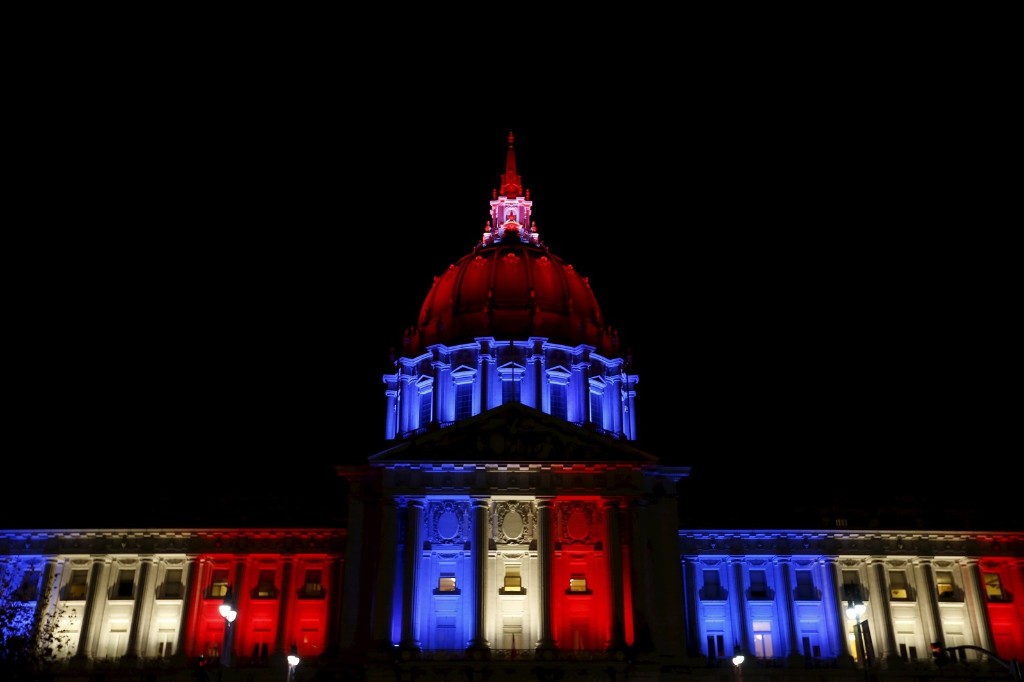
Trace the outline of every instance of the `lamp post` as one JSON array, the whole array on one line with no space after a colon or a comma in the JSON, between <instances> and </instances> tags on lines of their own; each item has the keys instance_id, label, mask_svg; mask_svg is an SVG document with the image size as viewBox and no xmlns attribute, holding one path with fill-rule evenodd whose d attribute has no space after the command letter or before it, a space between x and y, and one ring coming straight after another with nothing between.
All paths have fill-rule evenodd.
<instances>
[{"instance_id":1,"label":"lamp post","mask_svg":"<svg viewBox=\"0 0 1024 682\"><path fill-rule=\"evenodd\" d=\"M742 680L742 670L741 666L745 659L745 657L742 653L740 646L738 644L734 646L734 654L732 661L734 668L735 678L737 681Z\"/></svg>"},{"instance_id":2,"label":"lamp post","mask_svg":"<svg viewBox=\"0 0 1024 682\"><path fill-rule=\"evenodd\" d=\"M289 655L287 656L288 668L288 673L287 682L294 682L295 676L295 669L300 661L298 654L296 643L293 643Z\"/></svg>"},{"instance_id":3,"label":"lamp post","mask_svg":"<svg viewBox=\"0 0 1024 682\"><path fill-rule=\"evenodd\" d=\"M225 620L225 625L224 640L220 660L221 665L225 667L230 667L231 655L231 650L233 643L233 635L232 624L238 615L233 603L230 589L226 594L221 605L219 607L219 613Z\"/></svg>"},{"instance_id":4,"label":"lamp post","mask_svg":"<svg viewBox=\"0 0 1024 682\"><path fill-rule=\"evenodd\" d=\"M853 599L848 600L848 605L846 611L847 618L854 622L854 633L856 642L857 658L861 662L864 672L865 680L870 681L869 663L868 656L868 649L861 618L865 614L866 608L861 599L858 597Z\"/></svg>"}]
</instances>

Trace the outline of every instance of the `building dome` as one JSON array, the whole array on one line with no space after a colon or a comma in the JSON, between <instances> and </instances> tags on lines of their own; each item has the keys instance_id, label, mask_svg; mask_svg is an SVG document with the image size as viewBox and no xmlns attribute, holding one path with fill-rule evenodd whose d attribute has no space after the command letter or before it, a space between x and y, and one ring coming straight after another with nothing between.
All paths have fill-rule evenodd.
<instances>
[{"instance_id":1,"label":"building dome","mask_svg":"<svg viewBox=\"0 0 1024 682\"><path fill-rule=\"evenodd\" d=\"M416 326L406 333L406 352L419 353L436 344L455 345L483 337L501 339L539 337L568 346L589 345L608 358L617 352L617 333L606 326L600 308L587 279L543 245L531 216L532 208L528 190L524 192L517 172L511 132L500 192L495 189L491 201L491 220L487 221L482 238L472 252L462 258L437 277L420 310Z\"/></svg>"},{"instance_id":2,"label":"building dome","mask_svg":"<svg viewBox=\"0 0 1024 682\"><path fill-rule=\"evenodd\" d=\"M522 241L517 235L506 232L500 241L484 242L437 277L421 308L415 330L410 340L416 352L434 344L454 345L481 337L507 338L544 337L553 342L574 346L584 344L595 347L601 355L610 356L616 351L617 336L606 327L600 308L587 279L543 245Z\"/></svg>"}]
</instances>

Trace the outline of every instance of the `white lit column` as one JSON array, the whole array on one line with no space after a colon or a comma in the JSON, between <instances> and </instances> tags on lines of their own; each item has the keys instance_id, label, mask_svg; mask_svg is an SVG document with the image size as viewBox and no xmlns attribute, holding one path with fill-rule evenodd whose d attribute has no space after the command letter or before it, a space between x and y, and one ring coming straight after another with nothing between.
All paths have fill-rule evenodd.
<instances>
[{"instance_id":1,"label":"white lit column","mask_svg":"<svg viewBox=\"0 0 1024 682\"><path fill-rule=\"evenodd\" d=\"M542 498L537 500L537 531L539 594L534 602L540 606L540 634L537 644L537 650L552 649L556 648L553 637L552 610L552 576L553 564L552 521L553 501L549 498Z\"/></svg>"},{"instance_id":2,"label":"white lit column","mask_svg":"<svg viewBox=\"0 0 1024 682\"><path fill-rule=\"evenodd\" d=\"M136 591L132 618L126 650L126 657L135 658L148 655L144 645L147 642L155 597L155 581L153 577L153 556L140 557L139 579Z\"/></svg>"},{"instance_id":3,"label":"white lit column","mask_svg":"<svg viewBox=\"0 0 1024 682\"><path fill-rule=\"evenodd\" d=\"M976 644L984 649L993 650L994 644L986 606L983 597L984 590L982 576L977 559L966 559L962 565L962 571L965 593L965 598L974 632Z\"/></svg>"}]
</instances>

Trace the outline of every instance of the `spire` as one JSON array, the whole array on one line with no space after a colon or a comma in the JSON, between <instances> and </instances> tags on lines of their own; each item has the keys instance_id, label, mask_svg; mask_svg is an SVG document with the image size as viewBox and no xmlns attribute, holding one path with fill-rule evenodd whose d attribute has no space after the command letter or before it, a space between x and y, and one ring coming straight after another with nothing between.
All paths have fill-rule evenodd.
<instances>
[{"instance_id":1,"label":"spire","mask_svg":"<svg viewBox=\"0 0 1024 682\"><path fill-rule=\"evenodd\" d=\"M510 130L508 137L508 149L506 157L506 168L501 180L500 195L510 198L515 198L522 195L522 190L521 179L516 170L516 165L515 154L513 146L514 138L513 134Z\"/></svg>"},{"instance_id":2,"label":"spire","mask_svg":"<svg viewBox=\"0 0 1024 682\"><path fill-rule=\"evenodd\" d=\"M499 243L507 239L513 239L523 243L539 245L540 241L535 222L532 218L532 203L529 190L524 193L520 177L516 170L516 162L514 148L514 135L509 131L505 171L501 177L500 192L494 189L490 203L490 219L485 226L480 244L484 246Z\"/></svg>"}]
</instances>

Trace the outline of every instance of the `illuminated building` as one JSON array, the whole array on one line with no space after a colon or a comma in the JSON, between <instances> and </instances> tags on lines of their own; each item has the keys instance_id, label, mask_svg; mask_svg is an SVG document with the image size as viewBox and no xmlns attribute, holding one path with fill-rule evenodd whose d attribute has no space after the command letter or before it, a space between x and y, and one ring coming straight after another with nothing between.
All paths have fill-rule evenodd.
<instances>
[{"instance_id":1,"label":"illuminated building","mask_svg":"<svg viewBox=\"0 0 1024 682\"><path fill-rule=\"evenodd\" d=\"M313 672L345 679L553 679L566 674L605 679L719 679L738 651L748 672L785 667L789 679L859 679L865 666L871 675L933 675L932 641L964 656L946 672L1024 656L1024 533L945 530L785 529L680 529L676 494L689 468L668 466L636 446L636 376L585 278L545 246L517 168L511 134L505 167L478 244L436 279L393 367L383 378L387 402L382 419L389 446L360 465L337 467L349 490L347 522L343 528L28 529L0 532L0 551L17 592L10 600L37 617L58 613L68 642L68 673L108 665L107 678L136 673L138 665L167 678L189 679L197 661L221 661L259 680L294 672L296 679L312 679ZM301 662L293 671L283 659L293 644ZM218 608L230 600L238 620L225 620ZM856 621L845 614L857 604Z\"/></svg>"}]
</instances>

